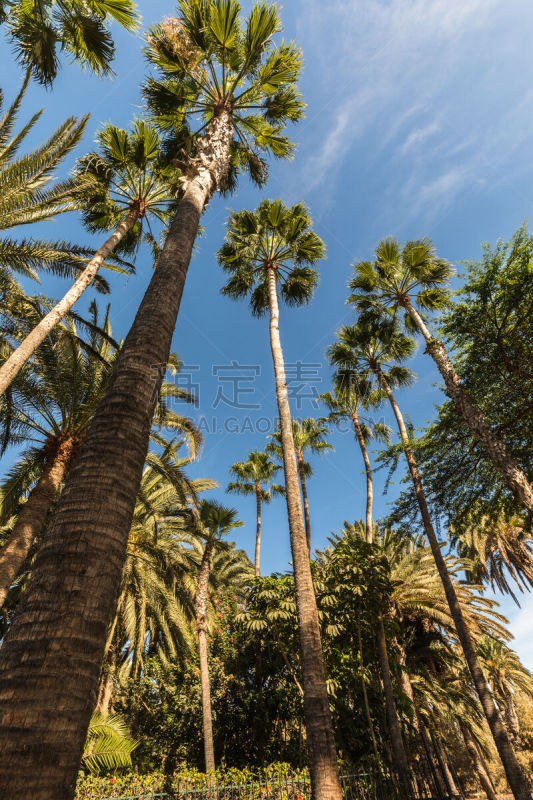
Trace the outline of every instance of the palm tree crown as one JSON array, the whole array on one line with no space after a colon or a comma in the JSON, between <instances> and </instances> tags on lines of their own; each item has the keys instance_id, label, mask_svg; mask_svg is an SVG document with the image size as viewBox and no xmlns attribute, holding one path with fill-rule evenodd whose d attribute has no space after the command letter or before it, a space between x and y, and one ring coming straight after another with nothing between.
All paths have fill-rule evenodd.
<instances>
[{"instance_id":1,"label":"palm tree crown","mask_svg":"<svg viewBox=\"0 0 533 800\"><path fill-rule=\"evenodd\" d=\"M139 22L133 0L92 0L88 3L80 0L0 0L0 22L6 22L9 35L16 48L18 60L31 71L35 79L46 86L50 86L57 75L59 64L58 51L66 51L83 67L87 67L98 74L105 75L111 72L110 64L114 56L114 44L109 29L109 23L114 20L127 30L134 30Z\"/></svg>"},{"instance_id":2,"label":"palm tree crown","mask_svg":"<svg viewBox=\"0 0 533 800\"><path fill-rule=\"evenodd\" d=\"M259 485L260 498L263 503L270 503L275 495L280 495L284 493L284 486L272 482L277 472L281 469L280 465L274 463L266 452L250 451L247 462L238 462L231 467L230 471L236 480L229 483L226 491L244 495L250 495L255 494Z\"/></svg>"},{"instance_id":3,"label":"palm tree crown","mask_svg":"<svg viewBox=\"0 0 533 800\"><path fill-rule=\"evenodd\" d=\"M226 188L233 188L237 173L245 169L256 183L262 184L268 176L264 156L289 157L295 148L284 132L286 122L297 122L303 115L304 105L296 87L302 64L301 53L293 43L274 45L272 39L281 29L279 10L274 4L256 2L245 21L240 19L241 5L235 0L180 0L176 17L167 20L151 29L148 40L147 56L160 74L159 79L150 78L145 87L147 103L160 127L172 134L187 128L192 135L178 155L187 158L195 155L195 137L207 129L212 121L224 115L230 120L233 132L229 173L225 177Z\"/></svg>"},{"instance_id":4,"label":"palm tree crown","mask_svg":"<svg viewBox=\"0 0 533 800\"><path fill-rule=\"evenodd\" d=\"M229 218L226 240L218 254L219 263L231 276L222 292L235 299L249 295L253 315L263 315L269 307L268 274L269 268L274 271L281 296L288 305L301 305L309 302L318 281L318 273L310 266L325 257L325 246L319 236L311 230L312 223L308 209L301 203L288 207L278 200L263 200L255 213L246 210L233 213Z\"/></svg>"}]
</instances>

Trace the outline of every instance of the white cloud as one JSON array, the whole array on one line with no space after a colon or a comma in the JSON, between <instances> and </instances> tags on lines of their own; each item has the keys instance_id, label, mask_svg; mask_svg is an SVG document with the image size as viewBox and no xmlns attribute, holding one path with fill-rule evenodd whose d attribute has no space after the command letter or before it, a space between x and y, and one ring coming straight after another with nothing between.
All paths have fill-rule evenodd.
<instances>
[{"instance_id":1,"label":"white cloud","mask_svg":"<svg viewBox=\"0 0 533 800\"><path fill-rule=\"evenodd\" d=\"M297 39L313 57L309 64L313 98L300 153L302 185L304 192L324 187L357 161L404 173L391 195L413 211L421 211L423 201L437 200L442 205L455 199L466 187L475 187L488 178L499 181L512 153L533 135L533 105L526 55L533 32L533 21L528 0L511 0L504 4L496 0L363 0L329 0L326 12L322 0L300 0L302 9ZM416 202L410 202L415 189Z\"/></svg>"}]
</instances>

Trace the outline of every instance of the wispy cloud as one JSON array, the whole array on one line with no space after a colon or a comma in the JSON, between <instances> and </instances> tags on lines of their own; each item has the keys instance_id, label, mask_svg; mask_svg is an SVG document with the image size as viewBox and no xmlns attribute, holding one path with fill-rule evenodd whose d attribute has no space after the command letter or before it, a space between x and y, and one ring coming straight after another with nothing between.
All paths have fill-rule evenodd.
<instances>
[{"instance_id":1,"label":"wispy cloud","mask_svg":"<svg viewBox=\"0 0 533 800\"><path fill-rule=\"evenodd\" d=\"M511 0L503 5L499 0L409 0L329 0L326 13L322 0L306 0L297 35L307 51L324 54L321 59L313 58L306 79L312 84L314 101L309 110L309 122L300 155L303 190L311 192L334 182L355 159L376 163L389 180L399 182L393 194L397 200L415 191L416 203L409 203L410 210L420 212L424 204L452 202L461 191L500 177L512 153L533 135L533 96L529 90L531 76L524 66L533 29L529 0Z\"/></svg>"}]
</instances>

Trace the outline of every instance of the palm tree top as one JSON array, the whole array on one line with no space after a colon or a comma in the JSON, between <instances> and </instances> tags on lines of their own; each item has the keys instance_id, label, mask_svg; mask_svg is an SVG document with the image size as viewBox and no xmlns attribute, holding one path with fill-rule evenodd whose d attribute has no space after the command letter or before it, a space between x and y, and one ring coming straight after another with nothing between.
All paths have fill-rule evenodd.
<instances>
[{"instance_id":1,"label":"palm tree top","mask_svg":"<svg viewBox=\"0 0 533 800\"><path fill-rule=\"evenodd\" d=\"M213 501L204 500L200 504L199 522L205 536L209 540L220 540L231 530L237 527L241 527L244 523L236 518L238 513L236 509L229 508L220 503Z\"/></svg>"},{"instance_id":2,"label":"palm tree top","mask_svg":"<svg viewBox=\"0 0 533 800\"><path fill-rule=\"evenodd\" d=\"M292 419L292 427L294 444L296 452L301 456L306 452L310 452L316 455L321 455L327 450L334 450L333 445L326 441L325 437L328 433L328 427L325 420L309 417L302 420ZM281 436L281 431L278 423L278 429L273 433L268 436L271 440L267 447L267 451L274 453L280 458L282 458ZM310 466L304 461L307 475L312 475Z\"/></svg>"},{"instance_id":3,"label":"palm tree top","mask_svg":"<svg viewBox=\"0 0 533 800\"><path fill-rule=\"evenodd\" d=\"M289 305L301 305L309 302L318 281L318 272L311 266L325 257L325 245L319 236L311 230L312 222L308 208L302 202L289 207L280 200L263 200L255 212L244 210L230 214L225 242L218 252L218 262L231 276L221 292L235 299L249 295L253 314L260 315L269 309L268 272L273 271L279 286L282 299Z\"/></svg>"},{"instance_id":4,"label":"palm tree top","mask_svg":"<svg viewBox=\"0 0 533 800\"><path fill-rule=\"evenodd\" d=\"M256 493L259 489L263 502L269 503L275 495L284 494L284 487L272 482L277 473L281 469L280 465L275 463L267 452L251 451L247 461L236 463L230 467L230 472L235 480L228 485L226 491L246 495Z\"/></svg>"},{"instance_id":5,"label":"palm tree top","mask_svg":"<svg viewBox=\"0 0 533 800\"><path fill-rule=\"evenodd\" d=\"M207 129L213 119L225 114L230 118L234 133L232 148L233 170L229 177L229 188L233 188L236 173L245 170L256 183L263 184L267 178L266 155L284 158L292 156L294 145L284 132L287 122L297 122L303 115L305 106L297 89L297 82L302 68L302 54L293 42L274 44L273 37L282 30L279 6L268 2L256 2L245 20L241 16L241 4L235 0L179 0L176 16L151 28L148 36L147 57L159 74L157 79L150 78L145 87L145 99L159 126L171 134L186 127L192 134L189 145L194 149L194 137Z\"/></svg>"},{"instance_id":6,"label":"palm tree top","mask_svg":"<svg viewBox=\"0 0 533 800\"><path fill-rule=\"evenodd\" d=\"M132 253L138 244L142 231L142 221L152 216L164 224L168 223L177 202L175 198L179 188L179 170L171 165L161 163L161 138L153 124L136 119L130 131L109 124L97 133L98 150L81 157L76 164L79 177L91 179L90 188L82 199L83 222L91 232L113 230L131 210L139 213L139 221L122 240L118 248L121 252Z\"/></svg>"},{"instance_id":7,"label":"palm tree top","mask_svg":"<svg viewBox=\"0 0 533 800\"><path fill-rule=\"evenodd\" d=\"M449 305L450 295L449 282L454 273L453 267L445 260L437 256L436 249L429 238L407 242L403 247L396 239L389 237L380 241L376 249L373 261L364 261L354 264L354 276L348 284L352 292L347 302L354 305L361 313L379 317L392 313L414 301L423 311L436 311ZM410 317L406 316L408 329L413 329Z\"/></svg>"},{"instance_id":8,"label":"palm tree top","mask_svg":"<svg viewBox=\"0 0 533 800\"><path fill-rule=\"evenodd\" d=\"M344 326L338 331L337 341L330 346L327 352L331 364L336 367L335 382L342 390L347 391L361 380L361 376L365 379L377 368L381 369L387 365L394 364L386 370L386 377L390 385L396 387L408 386L413 383L415 377L413 372L408 368L397 364L415 355L416 345L412 338L402 332L397 319L370 324L360 319L356 324Z\"/></svg>"},{"instance_id":9,"label":"palm tree top","mask_svg":"<svg viewBox=\"0 0 533 800\"><path fill-rule=\"evenodd\" d=\"M66 51L83 67L87 67L98 75L112 75L111 63L114 57L115 49L109 26L112 20L131 32L138 27L140 21L133 0L93 0L86 2L78 0L0 0L0 22L7 23L8 35L14 44L18 61L28 69L36 80L49 88L58 74L59 65L58 51Z\"/></svg>"}]
</instances>

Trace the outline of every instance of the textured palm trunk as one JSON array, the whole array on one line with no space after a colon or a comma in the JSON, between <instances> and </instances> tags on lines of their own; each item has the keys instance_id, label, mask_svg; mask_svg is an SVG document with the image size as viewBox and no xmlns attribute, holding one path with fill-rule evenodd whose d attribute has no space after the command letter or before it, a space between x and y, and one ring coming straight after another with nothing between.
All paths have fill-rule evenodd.
<instances>
[{"instance_id":1,"label":"textured palm trunk","mask_svg":"<svg viewBox=\"0 0 533 800\"><path fill-rule=\"evenodd\" d=\"M389 729L393 757L404 792L410 793L411 789L409 779L409 765L401 730L392 683L383 618L380 614L376 636L377 648L385 699L387 721ZM366 499L366 540L370 545L373 541L373 478L371 464L359 421L358 415L354 412L351 417L365 466L367 494Z\"/></svg>"},{"instance_id":2,"label":"textured palm trunk","mask_svg":"<svg viewBox=\"0 0 533 800\"><path fill-rule=\"evenodd\" d=\"M460 726L467 750L474 765L476 773L480 781L483 790L487 796L488 800L499 800L494 785L486 767L484 759L482 758L477 745L470 731L467 726L460 723Z\"/></svg>"},{"instance_id":3,"label":"textured palm trunk","mask_svg":"<svg viewBox=\"0 0 533 800\"><path fill-rule=\"evenodd\" d=\"M513 696L510 690L506 689L503 693L504 699L503 708L504 706L504 716L508 732L512 740L515 747L520 747L520 727Z\"/></svg>"},{"instance_id":4,"label":"textured palm trunk","mask_svg":"<svg viewBox=\"0 0 533 800\"><path fill-rule=\"evenodd\" d=\"M432 729L429 730L434 751L436 755L445 786L446 793L453 798L459 796L459 793L446 756L442 748L441 742L439 740Z\"/></svg>"},{"instance_id":5,"label":"textured palm trunk","mask_svg":"<svg viewBox=\"0 0 533 800\"><path fill-rule=\"evenodd\" d=\"M297 452L297 459L300 482L302 493L302 497L304 513L304 519L307 545L309 554L311 551L311 534L310 515L308 497L303 456L302 452Z\"/></svg>"},{"instance_id":6,"label":"textured palm trunk","mask_svg":"<svg viewBox=\"0 0 533 800\"><path fill-rule=\"evenodd\" d=\"M411 796L411 788L409 774L409 765L401 732L391 676L383 618L380 613L377 626L376 637L378 656L385 698L387 721L393 758L403 792L406 797Z\"/></svg>"},{"instance_id":7,"label":"textured palm trunk","mask_svg":"<svg viewBox=\"0 0 533 800\"><path fill-rule=\"evenodd\" d=\"M116 670L116 649L113 644L109 653L109 660L105 672L102 676L100 685L97 705L97 709L102 715L106 716L112 709L112 703L114 688L114 681Z\"/></svg>"},{"instance_id":8,"label":"textured palm trunk","mask_svg":"<svg viewBox=\"0 0 533 800\"><path fill-rule=\"evenodd\" d=\"M208 657L207 631L206 618L208 594L208 585L212 562L212 542L208 541L205 547L199 572L195 603L196 624L198 640L202 701L202 708L205 766L206 772L215 772L215 765L212 722L212 714Z\"/></svg>"},{"instance_id":9,"label":"textured palm trunk","mask_svg":"<svg viewBox=\"0 0 533 800\"><path fill-rule=\"evenodd\" d=\"M342 800L336 749L328 698L317 609L309 558L309 551L301 507L298 474L286 380L284 361L279 332L279 313L275 269L271 266L268 270L268 283L270 307L270 341L275 372L276 392L280 422L283 458L290 537L294 572L301 655L301 665L304 693L304 710L313 800Z\"/></svg>"},{"instance_id":10,"label":"textured palm trunk","mask_svg":"<svg viewBox=\"0 0 533 800\"><path fill-rule=\"evenodd\" d=\"M402 415L393 393L379 366L374 364L373 370L379 383L387 395L395 416L423 522L424 527L444 590L457 633L472 679L504 768L508 782L516 800L533 800L528 780L521 768L491 693L477 655L472 637L466 623L433 527L420 475Z\"/></svg>"},{"instance_id":11,"label":"textured palm trunk","mask_svg":"<svg viewBox=\"0 0 533 800\"><path fill-rule=\"evenodd\" d=\"M412 319L424 337L427 351L433 358L444 380L447 389L457 409L474 435L479 441L495 468L499 471L506 486L513 494L520 499L529 512L533 512L533 487L521 468L508 452L504 442L490 424L483 413L470 397L446 352L444 345L439 339L432 337L424 322L417 311L408 299L403 304Z\"/></svg>"},{"instance_id":12,"label":"textured palm trunk","mask_svg":"<svg viewBox=\"0 0 533 800\"><path fill-rule=\"evenodd\" d=\"M372 543L372 533L373 525L372 518L373 496L373 481L371 465L363 434L361 428L359 419L357 413L353 411L352 416L352 420L356 436L362 455L365 467L366 479L366 541Z\"/></svg>"},{"instance_id":13,"label":"textured palm trunk","mask_svg":"<svg viewBox=\"0 0 533 800\"><path fill-rule=\"evenodd\" d=\"M33 542L40 533L47 514L64 478L74 452L74 440L65 438L57 444L53 446L53 450L48 457L43 472L28 497L17 519L7 543L0 552L0 608L4 604L11 585L25 562Z\"/></svg>"},{"instance_id":14,"label":"textured palm trunk","mask_svg":"<svg viewBox=\"0 0 533 800\"><path fill-rule=\"evenodd\" d=\"M255 554L255 576L260 577L260 563L261 541L261 488L260 484L256 484L255 488L256 496L256 531Z\"/></svg>"},{"instance_id":15,"label":"textured palm trunk","mask_svg":"<svg viewBox=\"0 0 533 800\"><path fill-rule=\"evenodd\" d=\"M364 675L362 675L361 680L365 713L366 716L372 743L373 751L377 762L379 762L379 754L375 734L374 727L371 715L370 708ZM361 662L361 666L364 667L363 656L363 649L360 622L358 617L356 621L358 638L358 645Z\"/></svg>"},{"instance_id":16,"label":"textured palm trunk","mask_svg":"<svg viewBox=\"0 0 533 800\"><path fill-rule=\"evenodd\" d=\"M221 115L198 145L201 151L199 163L193 165L160 258L116 364L112 380L72 468L17 613L0 654L0 795L15 800L72 800L88 724L96 702L100 667L118 592L132 517L148 444L155 403L165 371L187 271L204 205L227 171L229 147L233 135L230 118Z\"/></svg>"},{"instance_id":17,"label":"textured palm trunk","mask_svg":"<svg viewBox=\"0 0 533 800\"><path fill-rule=\"evenodd\" d=\"M95 278L102 264L140 217L139 207L130 211L128 215L101 247L97 251L73 285L59 302L51 309L12 353L0 369L0 394L3 394L26 363L44 340L70 310Z\"/></svg>"}]
</instances>

